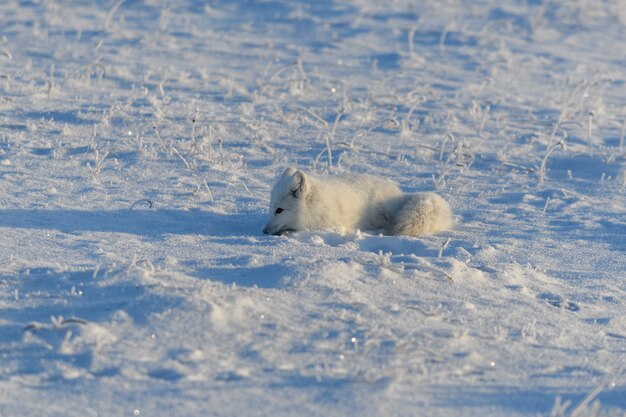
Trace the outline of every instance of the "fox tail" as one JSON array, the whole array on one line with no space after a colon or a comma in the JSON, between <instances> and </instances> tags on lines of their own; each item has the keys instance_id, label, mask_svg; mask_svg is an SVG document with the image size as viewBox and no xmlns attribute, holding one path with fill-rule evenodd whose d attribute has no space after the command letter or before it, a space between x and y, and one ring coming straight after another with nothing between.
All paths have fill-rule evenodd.
<instances>
[{"instance_id":1,"label":"fox tail","mask_svg":"<svg viewBox=\"0 0 626 417\"><path fill-rule=\"evenodd\" d=\"M407 195L406 199L397 212L394 217L390 229L390 234L395 235L402 235L417 236L435 233L447 230L451 227L453 222L451 210L447 202L441 197L435 193L427 192Z\"/></svg>"}]
</instances>

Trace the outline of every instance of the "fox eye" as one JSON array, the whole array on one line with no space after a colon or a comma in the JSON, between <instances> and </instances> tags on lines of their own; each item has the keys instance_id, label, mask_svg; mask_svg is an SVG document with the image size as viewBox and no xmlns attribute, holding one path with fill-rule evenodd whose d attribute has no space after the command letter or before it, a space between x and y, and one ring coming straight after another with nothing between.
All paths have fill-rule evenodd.
<instances>
[{"instance_id":1,"label":"fox eye","mask_svg":"<svg viewBox=\"0 0 626 417\"><path fill-rule=\"evenodd\" d=\"M283 209L281 208L277 208L275 214L279 214L283 212Z\"/></svg>"}]
</instances>

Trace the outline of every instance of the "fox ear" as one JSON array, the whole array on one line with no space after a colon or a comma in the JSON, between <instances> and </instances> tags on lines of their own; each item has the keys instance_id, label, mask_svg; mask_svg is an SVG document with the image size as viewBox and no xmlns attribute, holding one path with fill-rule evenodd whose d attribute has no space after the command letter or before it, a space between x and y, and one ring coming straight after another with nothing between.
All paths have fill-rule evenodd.
<instances>
[{"instance_id":1,"label":"fox ear","mask_svg":"<svg viewBox=\"0 0 626 417\"><path fill-rule=\"evenodd\" d=\"M307 194L309 186L307 176L301 171L295 171L292 176L289 184L289 188L292 195L296 198L301 198Z\"/></svg>"},{"instance_id":2,"label":"fox ear","mask_svg":"<svg viewBox=\"0 0 626 417\"><path fill-rule=\"evenodd\" d=\"M293 175L296 171L293 167L289 167L283 172L282 177L289 177L293 176Z\"/></svg>"}]
</instances>

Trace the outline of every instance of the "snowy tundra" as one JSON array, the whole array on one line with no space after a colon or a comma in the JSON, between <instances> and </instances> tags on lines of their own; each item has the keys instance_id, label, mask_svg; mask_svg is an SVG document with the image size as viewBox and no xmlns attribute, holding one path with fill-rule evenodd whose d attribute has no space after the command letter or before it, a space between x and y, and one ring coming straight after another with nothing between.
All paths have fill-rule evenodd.
<instances>
[{"instance_id":1,"label":"snowy tundra","mask_svg":"<svg viewBox=\"0 0 626 417\"><path fill-rule=\"evenodd\" d=\"M271 194L270 209L270 218L264 229L265 234L281 235L288 231L338 229L342 231L353 231L357 229L376 230L384 230L386 234L416 236L445 231L452 225L452 215L448 203L435 193L427 193L405 194L392 182L369 175L346 175L327 178L316 177L290 167L286 169L276 182Z\"/></svg>"},{"instance_id":2,"label":"snowy tundra","mask_svg":"<svg viewBox=\"0 0 626 417\"><path fill-rule=\"evenodd\" d=\"M625 417L626 401L626 0L0 0L0 417L264 417L476 417ZM349 173L388 179L408 194L435 192L449 203L456 222L451 230L418 236L386 235L351 216L336 229L364 228L360 231L314 230L279 236L262 234L275 176L293 165L337 194L332 181Z\"/></svg>"}]
</instances>

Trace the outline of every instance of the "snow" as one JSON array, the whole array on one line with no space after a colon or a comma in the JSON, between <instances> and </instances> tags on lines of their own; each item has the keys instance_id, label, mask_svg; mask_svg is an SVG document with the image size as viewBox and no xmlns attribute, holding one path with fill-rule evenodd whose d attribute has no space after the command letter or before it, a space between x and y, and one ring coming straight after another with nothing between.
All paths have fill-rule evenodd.
<instances>
[{"instance_id":1,"label":"snow","mask_svg":"<svg viewBox=\"0 0 626 417\"><path fill-rule=\"evenodd\" d=\"M532 1L261 1L1 1L0 5L0 416L346 416L527 416L626 416L626 143L626 4L620 0L564 2ZM390 179L409 192L436 191L450 201L457 223L452 231L422 238L380 236L367 232L302 232L280 237L262 235L274 177L291 164L320 175L366 172Z\"/></svg>"}]
</instances>

